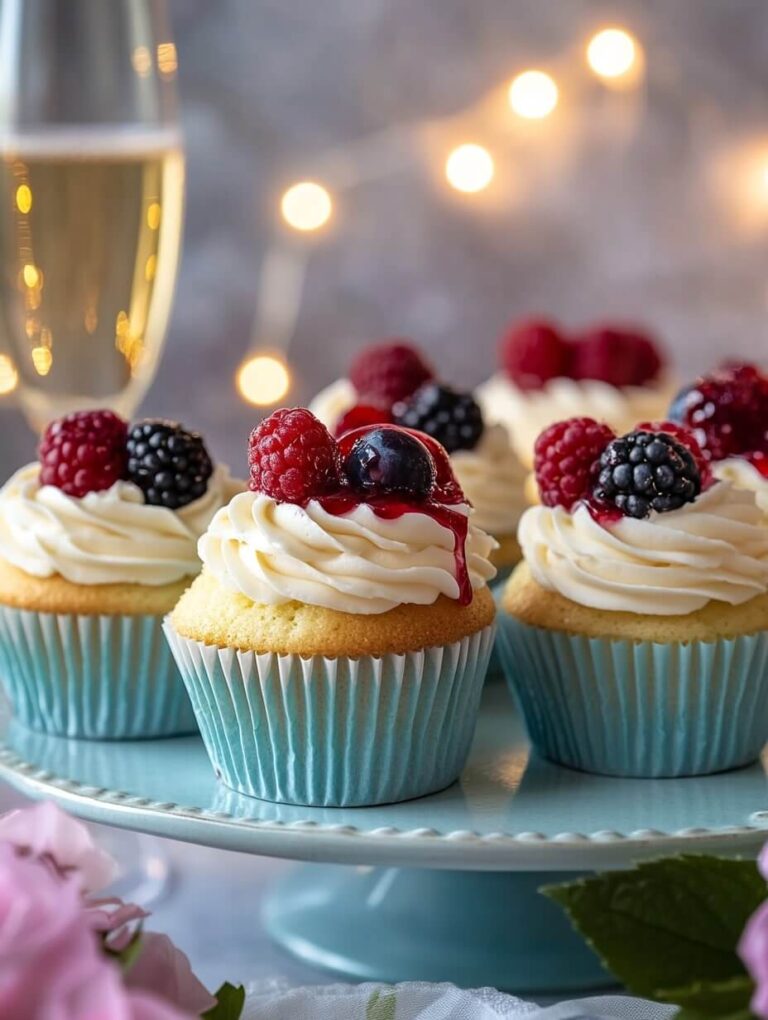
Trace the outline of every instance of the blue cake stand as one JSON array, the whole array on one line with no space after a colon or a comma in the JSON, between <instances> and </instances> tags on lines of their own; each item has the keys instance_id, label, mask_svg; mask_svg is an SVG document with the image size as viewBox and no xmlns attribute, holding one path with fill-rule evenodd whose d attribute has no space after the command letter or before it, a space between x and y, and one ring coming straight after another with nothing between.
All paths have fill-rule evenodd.
<instances>
[{"instance_id":1,"label":"blue cake stand","mask_svg":"<svg viewBox=\"0 0 768 1020\"><path fill-rule=\"evenodd\" d=\"M264 917L272 937L297 956L320 967L359 979L453 981L466 986L486 985L526 993L594 988L610 982L597 960L572 932L557 908L537 893L540 886L597 869L625 867L635 860L681 852L712 852L753 856L768 837L768 801L764 764L705 778L654 780L612 779L570 771L533 757L505 688L495 684L487 687L472 756L459 782L441 794L402 804L378 808L314 809L272 804L238 795L216 781L199 737L116 743L66 740L26 731L6 717L0 720L0 775L24 793L51 799L89 820L226 849L305 861L273 892Z\"/></svg>"}]
</instances>

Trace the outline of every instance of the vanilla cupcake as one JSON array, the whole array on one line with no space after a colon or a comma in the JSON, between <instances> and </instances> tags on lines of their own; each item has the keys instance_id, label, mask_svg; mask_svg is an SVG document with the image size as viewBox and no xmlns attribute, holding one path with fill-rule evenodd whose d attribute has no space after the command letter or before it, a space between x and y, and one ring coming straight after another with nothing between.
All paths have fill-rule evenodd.
<instances>
[{"instance_id":1,"label":"vanilla cupcake","mask_svg":"<svg viewBox=\"0 0 768 1020\"><path fill-rule=\"evenodd\" d=\"M217 510L231 497L234 487L225 468L212 464L200 437L174 424L156 421L140 423L129 432L124 422L108 411L73 414L50 425L40 444L40 461L19 469L0 491L0 670L16 716L24 725L59 735L98 738L146 737L191 732L196 728L189 701L162 634L161 622L200 567L196 545Z\"/></svg>"},{"instance_id":2,"label":"vanilla cupcake","mask_svg":"<svg viewBox=\"0 0 768 1020\"><path fill-rule=\"evenodd\" d=\"M675 390L657 346L648 336L622 328L594 328L580 337L568 339L551 323L542 321L517 324L502 338L501 351L502 368L476 390L486 421L506 425L518 456L526 466L531 467L533 446L539 433L555 422L573 417L589 416L606 422L620 434L629 430L638 421L662 417Z\"/></svg>"},{"instance_id":3,"label":"vanilla cupcake","mask_svg":"<svg viewBox=\"0 0 768 1020\"><path fill-rule=\"evenodd\" d=\"M756 760L768 736L768 535L753 493L716 480L702 486L703 462L697 461L695 444L679 426L674 432L638 430L616 440L599 425L567 427L567 422L545 434L536 446L543 505L527 509L518 530L524 557L504 591L499 641L510 684L520 702L534 747L546 757L571 767L605 774L644 777L697 775L738 767Z\"/></svg>"},{"instance_id":4,"label":"vanilla cupcake","mask_svg":"<svg viewBox=\"0 0 768 1020\"><path fill-rule=\"evenodd\" d=\"M697 380L680 391L673 402L668 417L692 429L716 477L729 482L735 487L753 492L759 507L768 519L768 375L756 366L744 362L723 366Z\"/></svg>"},{"instance_id":5,"label":"vanilla cupcake","mask_svg":"<svg viewBox=\"0 0 768 1020\"><path fill-rule=\"evenodd\" d=\"M453 471L475 513L474 522L497 540L498 546L493 555L493 562L501 570L508 571L521 557L516 537L517 523L526 504L524 492L527 472L513 449L507 430L503 426L486 427L481 408L471 393L457 390L433 380L431 368L416 348L400 341L372 345L361 351L351 366L350 379L340 379L319 393L310 405L310 410L337 436L351 428L383 422L392 423L423 432L437 440L449 454Z\"/></svg>"},{"instance_id":6,"label":"vanilla cupcake","mask_svg":"<svg viewBox=\"0 0 768 1020\"><path fill-rule=\"evenodd\" d=\"M181 599L167 622L166 632L188 689L216 774L237 791L273 801L328 806L372 804L406 800L442 789L457 778L468 754L493 637L494 604L486 584L495 574L489 558L495 542L475 526L439 445L392 426L358 429L337 443L306 409L277 411L253 431L250 448L251 488L219 511L198 546L205 570Z\"/></svg>"}]
</instances>

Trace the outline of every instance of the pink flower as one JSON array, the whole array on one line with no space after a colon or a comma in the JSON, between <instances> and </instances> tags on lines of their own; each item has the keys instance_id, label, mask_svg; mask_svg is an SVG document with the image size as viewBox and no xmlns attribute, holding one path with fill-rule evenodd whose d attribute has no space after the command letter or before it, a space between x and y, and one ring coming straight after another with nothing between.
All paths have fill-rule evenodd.
<instances>
[{"instance_id":1,"label":"pink flower","mask_svg":"<svg viewBox=\"0 0 768 1020\"><path fill-rule=\"evenodd\" d=\"M768 1019L768 901L761 905L749 920L738 945L738 952L757 986L751 1001L751 1009L759 1017ZM764 849L759 860L761 871L765 867L766 855Z\"/></svg>"},{"instance_id":2,"label":"pink flower","mask_svg":"<svg viewBox=\"0 0 768 1020\"><path fill-rule=\"evenodd\" d=\"M135 904L127 904L116 898L87 900L87 914L93 929L101 935L110 950L120 953L127 947L136 929L133 923L144 919L150 915Z\"/></svg>"},{"instance_id":3,"label":"pink flower","mask_svg":"<svg viewBox=\"0 0 768 1020\"><path fill-rule=\"evenodd\" d=\"M196 1016L213 1007L216 1001L194 975L187 957L163 934L143 932L140 953L126 973L126 985L130 988L151 991L163 999Z\"/></svg>"},{"instance_id":4,"label":"pink flower","mask_svg":"<svg viewBox=\"0 0 768 1020\"><path fill-rule=\"evenodd\" d=\"M51 802L44 802L31 807L10 812L0 817L0 842L9 842L21 851L34 857L49 860L64 876L75 871L78 876L78 883L84 891L95 891L105 887L114 879L116 867L114 860L95 844L88 830L83 824L67 815Z\"/></svg>"}]
</instances>

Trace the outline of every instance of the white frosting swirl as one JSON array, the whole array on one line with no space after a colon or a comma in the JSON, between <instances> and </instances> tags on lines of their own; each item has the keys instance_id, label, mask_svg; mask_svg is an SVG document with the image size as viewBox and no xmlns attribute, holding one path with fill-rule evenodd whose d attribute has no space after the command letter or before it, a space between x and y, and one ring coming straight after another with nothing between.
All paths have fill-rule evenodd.
<instances>
[{"instance_id":1,"label":"white frosting swirl","mask_svg":"<svg viewBox=\"0 0 768 1020\"><path fill-rule=\"evenodd\" d=\"M748 490L754 493L757 504L764 514L768 516L768 479L754 465L744 458L733 457L712 465L713 472L716 477L724 481L730 482L735 488Z\"/></svg>"},{"instance_id":2,"label":"white frosting swirl","mask_svg":"<svg viewBox=\"0 0 768 1020\"><path fill-rule=\"evenodd\" d=\"M627 518L602 526L582 504L572 514L561 507L530 507L522 516L518 537L532 574L540 585L586 607L653 615L689 614L715 599L736 606L768 591L768 534L753 495L722 482L714 484L694 502L669 513L653 513L645 520Z\"/></svg>"},{"instance_id":3,"label":"white frosting swirl","mask_svg":"<svg viewBox=\"0 0 768 1020\"><path fill-rule=\"evenodd\" d=\"M357 403L357 394L355 388L349 379L341 378L332 383L317 393L317 394L307 407L332 433L339 419Z\"/></svg>"},{"instance_id":4,"label":"white frosting swirl","mask_svg":"<svg viewBox=\"0 0 768 1020\"><path fill-rule=\"evenodd\" d=\"M553 379L537 390L519 390L504 373L500 371L480 386L475 393L487 422L504 424L508 429L517 454L526 466L532 465L534 443L539 433L555 422L577 416L588 416L607 423L619 434L629 431L640 421L663 418L676 389L669 379L661 378L650 385L619 388L598 380L575 380L563 377Z\"/></svg>"},{"instance_id":5,"label":"white frosting swirl","mask_svg":"<svg viewBox=\"0 0 768 1020\"><path fill-rule=\"evenodd\" d=\"M472 450L454 452L450 459L457 478L468 500L474 508L473 522L482 529L494 535L514 535L521 515L527 505L524 493L524 487L527 473L511 446L507 431L501 424L486 428L477 446Z\"/></svg>"},{"instance_id":6,"label":"white frosting swirl","mask_svg":"<svg viewBox=\"0 0 768 1020\"><path fill-rule=\"evenodd\" d=\"M46 578L58 574L73 583L87 585L133 583L151 586L164 585L200 572L196 543L216 512L238 488L224 466L217 466L202 497L177 511L145 504L142 491L131 482L117 481L109 489L90 493L78 499L51 485L40 486L38 463L33 463L18 470L0 491L0 556L29 575Z\"/></svg>"},{"instance_id":7,"label":"white frosting swirl","mask_svg":"<svg viewBox=\"0 0 768 1020\"><path fill-rule=\"evenodd\" d=\"M306 507L278 502L263 494L245 491L218 512L199 544L199 554L207 570L225 586L260 604L281 604L291 600L354 614L379 614L405 603L431 605L441 594L458 599L453 532L423 513L409 513L392 520L382 519L365 503L342 515L329 514L316 500L310 500ZM479 588L496 574L488 558L497 543L470 523L466 545L467 564L473 589ZM468 515L468 506L450 508Z\"/></svg>"}]
</instances>

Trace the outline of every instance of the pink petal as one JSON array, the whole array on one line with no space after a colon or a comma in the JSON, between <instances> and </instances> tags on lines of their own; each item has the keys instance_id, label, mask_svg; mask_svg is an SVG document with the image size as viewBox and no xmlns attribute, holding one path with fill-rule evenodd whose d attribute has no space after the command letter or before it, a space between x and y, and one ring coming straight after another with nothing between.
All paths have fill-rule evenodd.
<instances>
[{"instance_id":1,"label":"pink petal","mask_svg":"<svg viewBox=\"0 0 768 1020\"><path fill-rule=\"evenodd\" d=\"M193 974L188 958L163 934L144 932L142 936L142 948L138 957L126 974L126 985L130 988L153 992L162 998L195 1015L199 1015L215 1005L215 1000Z\"/></svg>"}]
</instances>

